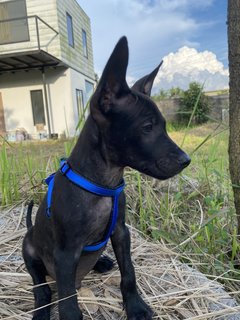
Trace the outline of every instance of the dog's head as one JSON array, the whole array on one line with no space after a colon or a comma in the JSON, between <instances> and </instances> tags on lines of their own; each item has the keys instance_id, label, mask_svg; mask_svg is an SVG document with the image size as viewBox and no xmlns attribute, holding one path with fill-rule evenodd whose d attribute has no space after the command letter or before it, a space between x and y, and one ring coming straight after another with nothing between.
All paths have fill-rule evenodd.
<instances>
[{"instance_id":1,"label":"dog's head","mask_svg":"<svg viewBox=\"0 0 240 320\"><path fill-rule=\"evenodd\" d=\"M97 124L99 129L103 148L106 152L109 161L121 167L129 166L139 171L156 178L164 180L171 177L180 172L190 164L190 157L184 152L171 140L166 131L166 122L155 103L150 99L150 95L153 83L161 64L151 73L137 81L130 90L126 80L126 73L128 62L128 48L126 36L119 40L106 65L98 85L90 103L91 115Z\"/></svg>"}]
</instances>

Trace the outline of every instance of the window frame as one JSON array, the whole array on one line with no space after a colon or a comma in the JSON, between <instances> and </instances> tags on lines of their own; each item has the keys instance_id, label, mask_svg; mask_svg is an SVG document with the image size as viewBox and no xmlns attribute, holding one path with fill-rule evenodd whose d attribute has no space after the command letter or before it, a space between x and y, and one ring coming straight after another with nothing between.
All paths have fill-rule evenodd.
<instances>
[{"instance_id":1,"label":"window frame","mask_svg":"<svg viewBox=\"0 0 240 320\"><path fill-rule=\"evenodd\" d=\"M83 28L82 30L82 38L83 52L84 58L85 56L88 60L88 46L87 37L87 33Z\"/></svg>"},{"instance_id":2,"label":"window frame","mask_svg":"<svg viewBox=\"0 0 240 320\"><path fill-rule=\"evenodd\" d=\"M43 90L41 89L38 89L34 90L30 90L31 105L32 109L32 113L34 126L36 126L38 124L42 124L46 125L45 112L43 96ZM38 122L36 118L36 111L34 111L33 102L33 98L32 94L35 92L41 92L42 102L43 119L43 122Z\"/></svg>"},{"instance_id":3,"label":"window frame","mask_svg":"<svg viewBox=\"0 0 240 320\"><path fill-rule=\"evenodd\" d=\"M76 94L77 109L78 115L78 120L80 120L80 116L81 118L82 116L85 121L85 110L83 94L83 90L76 88L75 92ZM79 99L81 99L81 107L79 104Z\"/></svg>"},{"instance_id":4,"label":"window frame","mask_svg":"<svg viewBox=\"0 0 240 320\"><path fill-rule=\"evenodd\" d=\"M66 13L66 23L67 31L68 41L68 45L72 47L73 49L75 45L74 42L74 36L73 23L73 19L71 15L67 12ZM69 23L70 21L70 25ZM70 41L71 40L73 41Z\"/></svg>"},{"instance_id":5,"label":"window frame","mask_svg":"<svg viewBox=\"0 0 240 320\"><path fill-rule=\"evenodd\" d=\"M87 104L94 92L94 83L93 83L90 81L86 79L85 80L85 99L86 97L85 105ZM91 85L91 93L90 95L90 91L87 90ZM89 86L88 88L86 87Z\"/></svg>"}]
</instances>

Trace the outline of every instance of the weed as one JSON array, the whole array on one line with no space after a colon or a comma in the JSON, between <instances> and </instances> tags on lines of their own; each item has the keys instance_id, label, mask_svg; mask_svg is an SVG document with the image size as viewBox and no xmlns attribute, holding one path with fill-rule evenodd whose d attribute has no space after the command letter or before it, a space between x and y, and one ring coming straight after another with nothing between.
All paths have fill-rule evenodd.
<instances>
[{"instance_id":1,"label":"weed","mask_svg":"<svg viewBox=\"0 0 240 320\"><path fill-rule=\"evenodd\" d=\"M240 245L236 230L236 219L234 211L233 198L228 169L228 157L227 150L228 132L224 126L209 124L200 127L188 128L187 136L184 130L173 131L169 134L179 145L184 139L184 148L191 154L192 163L182 174L167 181L160 181L150 178L130 169L126 170L125 178L127 183L127 220L136 226L144 233L156 241L165 241L182 255L182 259L188 263L194 260L198 265L199 269L207 274L220 276L227 285L233 285L229 282L229 278L240 279L240 275L236 267L239 256ZM74 144L74 139L63 142L57 141L25 143L9 145L4 141L0 150L0 174L1 206L17 202L21 199L29 198L34 196L36 201L41 200L47 188L40 182L49 174L59 168L59 158L69 155Z\"/></svg>"}]
</instances>

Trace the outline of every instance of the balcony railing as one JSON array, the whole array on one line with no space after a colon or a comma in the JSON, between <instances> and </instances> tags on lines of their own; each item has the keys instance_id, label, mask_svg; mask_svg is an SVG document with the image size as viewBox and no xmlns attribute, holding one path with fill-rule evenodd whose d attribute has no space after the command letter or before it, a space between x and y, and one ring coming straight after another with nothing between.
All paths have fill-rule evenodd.
<instances>
[{"instance_id":1,"label":"balcony railing","mask_svg":"<svg viewBox=\"0 0 240 320\"><path fill-rule=\"evenodd\" d=\"M29 16L18 18L7 19L5 20L0 20L0 55L5 54L24 51L41 50L54 54L52 51L54 46L56 49L56 44L58 33L57 31L42 19L36 15L31 15L33 16Z\"/></svg>"}]
</instances>

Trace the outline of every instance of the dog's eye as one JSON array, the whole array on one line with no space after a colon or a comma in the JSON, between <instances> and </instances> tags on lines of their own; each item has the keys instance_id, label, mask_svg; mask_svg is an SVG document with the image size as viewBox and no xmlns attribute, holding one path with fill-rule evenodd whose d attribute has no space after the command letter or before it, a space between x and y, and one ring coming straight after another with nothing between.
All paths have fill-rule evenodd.
<instances>
[{"instance_id":1,"label":"dog's eye","mask_svg":"<svg viewBox=\"0 0 240 320\"><path fill-rule=\"evenodd\" d=\"M148 133L152 131L153 127L152 123L149 123L145 124L142 128L142 129L144 133Z\"/></svg>"}]
</instances>

